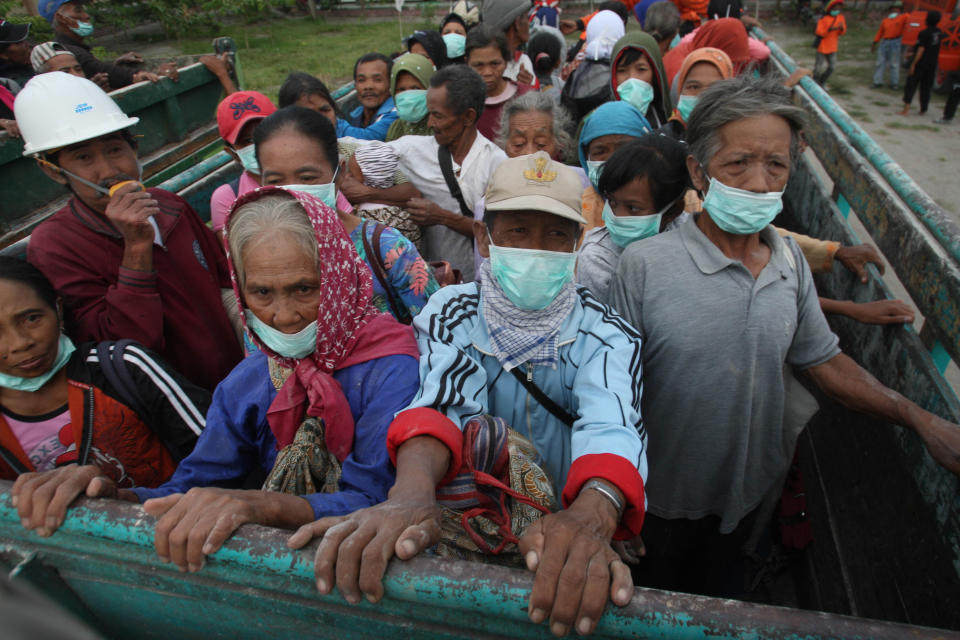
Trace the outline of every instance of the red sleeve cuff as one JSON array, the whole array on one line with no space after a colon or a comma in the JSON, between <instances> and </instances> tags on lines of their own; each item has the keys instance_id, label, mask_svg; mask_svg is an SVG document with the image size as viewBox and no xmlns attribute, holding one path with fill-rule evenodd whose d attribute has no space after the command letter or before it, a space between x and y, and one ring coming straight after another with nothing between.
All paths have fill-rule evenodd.
<instances>
[{"instance_id":1,"label":"red sleeve cuff","mask_svg":"<svg viewBox=\"0 0 960 640\"><path fill-rule=\"evenodd\" d=\"M433 409L423 407L406 410L398 414L391 423L387 436L387 446L391 462L396 466L396 452L400 445L412 438L418 436L431 436L442 442L450 450L451 458L448 473L440 482L438 486L445 484L454 478L460 470L462 463L462 433L455 423L441 413Z\"/></svg>"},{"instance_id":2,"label":"red sleeve cuff","mask_svg":"<svg viewBox=\"0 0 960 640\"><path fill-rule=\"evenodd\" d=\"M562 496L562 503L565 509L576 499L582 486L591 478L597 478L605 480L618 488L626 500L620 524L614 536L618 540L629 539L640 534L645 515L644 487L642 477L636 468L623 457L613 454L592 454L579 457L571 464Z\"/></svg>"}]
</instances>

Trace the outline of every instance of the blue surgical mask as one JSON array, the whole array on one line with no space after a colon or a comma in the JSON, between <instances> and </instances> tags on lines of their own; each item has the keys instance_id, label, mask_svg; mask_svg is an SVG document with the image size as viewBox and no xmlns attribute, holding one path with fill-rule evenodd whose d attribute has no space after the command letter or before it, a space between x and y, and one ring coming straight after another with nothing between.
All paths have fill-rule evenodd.
<instances>
[{"instance_id":1,"label":"blue surgical mask","mask_svg":"<svg viewBox=\"0 0 960 640\"><path fill-rule=\"evenodd\" d=\"M840 15L840 10L831 10L830 13L830 15L835 17Z\"/></svg>"},{"instance_id":2,"label":"blue surgical mask","mask_svg":"<svg viewBox=\"0 0 960 640\"><path fill-rule=\"evenodd\" d=\"M598 189L599 178L603 167L606 161L595 161L587 160L587 174L591 184L593 185L594 189Z\"/></svg>"},{"instance_id":3,"label":"blue surgical mask","mask_svg":"<svg viewBox=\"0 0 960 640\"><path fill-rule=\"evenodd\" d=\"M669 44L669 49L671 49L675 47L680 44L681 40L679 33L677 33L671 41L670 46Z\"/></svg>"},{"instance_id":4,"label":"blue surgical mask","mask_svg":"<svg viewBox=\"0 0 960 640\"><path fill-rule=\"evenodd\" d=\"M446 46L447 54L450 59L459 58L465 54L465 45L466 37L456 33L451 33L441 36Z\"/></svg>"},{"instance_id":5,"label":"blue surgical mask","mask_svg":"<svg viewBox=\"0 0 960 640\"><path fill-rule=\"evenodd\" d=\"M614 243L621 248L625 248L632 243L655 235L659 233L662 219L664 214L673 205L673 201L656 214L637 216L616 216L607 201L604 206L602 213L602 218L610 236Z\"/></svg>"},{"instance_id":6,"label":"blue surgical mask","mask_svg":"<svg viewBox=\"0 0 960 640\"><path fill-rule=\"evenodd\" d=\"M899 15L897 12L893 12L889 14L888 13L888 18L890 19L894 19Z\"/></svg>"},{"instance_id":7,"label":"blue surgical mask","mask_svg":"<svg viewBox=\"0 0 960 640\"><path fill-rule=\"evenodd\" d=\"M689 121L690 116L696 105L698 100L698 96L688 95L680 95L676 107L678 112L685 123Z\"/></svg>"},{"instance_id":8,"label":"blue surgical mask","mask_svg":"<svg viewBox=\"0 0 960 640\"><path fill-rule=\"evenodd\" d=\"M655 94L653 86L646 82L635 78L630 78L622 83L616 88L621 100L635 107L642 115L646 114Z\"/></svg>"},{"instance_id":9,"label":"blue surgical mask","mask_svg":"<svg viewBox=\"0 0 960 640\"><path fill-rule=\"evenodd\" d=\"M550 305L566 284L572 280L577 256L575 252L562 252L502 247L495 246L491 239L489 246L491 271L507 298L518 308L529 310L540 310Z\"/></svg>"},{"instance_id":10,"label":"blue surgical mask","mask_svg":"<svg viewBox=\"0 0 960 640\"><path fill-rule=\"evenodd\" d=\"M703 202L703 208L718 227L731 234L746 235L758 232L770 224L783 208L782 199L783 191L778 192L756 193L725 185L711 177L708 190Z\"/></svg>"},{"instance_id":11,"label":"blue surgical mask","mask_svg":"<svg viewBox=\"0 0 960 640\"><path fill-rule=\"evenodd\" d=\"M92 35L94 28L92 22L81 22L79 20L76 27L71 27L71 31L72 31L77 35L81 37L86 37Z\"/></svg>"},{"instance_id":12,"label":"blue surgical mask","mask_svg":"<svg viewBox=\"0 0 960 640\"><path fill-rule=\"evenodd\" d=\"M41 388L64 367L75 350L75 346L66 335L61 334L59 338L57 357L49 370L37 377L26 378L4 374L0 374L0 387L27 392L35 392Z\"/></svg>"},{"instance_id":13,"label":"blue surgical mask","mask_svg":"<svg viewBox=\"0 0 960 640\"><path fill-rule=\"evenodd\" d=\"M333 209L337 211L337 193L335 183L336 177L339 170L339 165L333 178L329 183L319 184L296 184L284 185L285 189L297 191L309 194L317 198Z\"/></svg>"},{"instance_id":14,"label":"blue surgical mask","mask_svg":"<svg viewBox=\"0 0 960 640\"><path fill-rule=\"evenodd\" d=\"M312 322L300 331L294 334L288 334L280 331L263 322L248 308L244 313L248 327L261 339L266 346L280 356L299 359L307 356L315 351L318 331L317 320Z\"/></svg>"},{"instance_id":15,"label":"blue surgical mask","mask_svg":"<svg viewBox=\"0 0 960 640\"><path fill-rule=\"evenodd\" d=\"M256 158L255 146L254 144L250 144L240 149L234 149L244 169L253 174L259 175L260 171L260 168Z\"/></svg>"},{"instance_id":16,"label":"blue surgical mask","mask_svg":"<svg viewBox=\"0 0 960 640\"><path fill-rule=\"evenodd\" d=\"M428 111L426 97L428 91L424 90L409 89L397 94L394 99L399 118L408 122L418 122L427 116Z\"/></svg>"}]
</instances>

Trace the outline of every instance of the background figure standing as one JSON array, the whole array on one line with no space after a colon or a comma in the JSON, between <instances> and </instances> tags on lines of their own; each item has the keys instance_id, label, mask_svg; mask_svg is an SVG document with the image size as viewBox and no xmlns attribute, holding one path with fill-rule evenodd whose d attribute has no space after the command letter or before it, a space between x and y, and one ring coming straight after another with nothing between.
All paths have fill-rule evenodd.
<instances>
[{"instance_id":1,"label":"background figure standing","mask_svg":"<svg viewBox=\"0 0 960 640\"><path fill-rule=\"evenodd\" d=\"M926 28L919 34L913 58L905 85L903 99L904 107L900 115L908 115L914 93L919 85L920 116L927 112L931 93L935 78L941 41L943 33L937 26L941 18L941 12L933 10L927 13L926 20Z\"/></svg>"},{"instance_id":2,"label":"background figure standing","mask_svg":"<svg viewBox=\"0 0 960 640\"><path fill-rule=\"evenodd\" d=\"M946 83L951 89L948 99L946 103L942 117L935 121L936 124L950 124L956 113L958 105L960 105L960 72L955 71L949 75Z\"/></svg>"},{"instance_id":3,"label":"background figure standing","mask_svg":"<svg viewBox=\"0 0 960 640\"><path fill-rule=\"evenodd\" d=\"M907 19L906 15L902 13L902 0L897 0L891 6L887 15L882 21L872 44L871 51L878 53L873 80L872 88L878 88L882 86L886 68L890 68L890 88L899 89L899 75L901 55L901 42ZM879 52L876 51L879 43Z\"/></svg>"},{"instance_id":4,"label":"background figure standing","mask_svg":"<svg viewBox=\"0 0 960 640\"><path fill-rule=\"evenodd\" d=\"M827 79L833 71L835 64L839 37L845 34L847 30L845 18L840 12L843 5L842 0L829 0L825 8L825 14L818 22L816 29L816 35L820 40L816 48L817 52L813 78L819 85L824 86Z\"/></svg>"}]
</instances>

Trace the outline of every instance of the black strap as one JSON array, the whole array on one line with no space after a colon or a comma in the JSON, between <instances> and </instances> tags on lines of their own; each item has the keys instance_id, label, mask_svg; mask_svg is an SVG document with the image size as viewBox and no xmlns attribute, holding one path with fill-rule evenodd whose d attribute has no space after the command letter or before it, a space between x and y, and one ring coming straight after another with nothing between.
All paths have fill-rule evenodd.
<instances>
[{"instance_id":1,"label":"black strap","mask_svg":"<svg viewBox=\"0 0 960 640\"><path fill-rule=\"evenodd\" d=\"M577 418L571 414L557 404L541 389L521 371L519 367L515 367L509 371L526 389L531 396L553 416L571 428Z\"/></svg>"},{"instance_id":2,"label":"black strap","mask_svg":"<svg viewBox=\"0 0 960 640\"><path fill-rule=\"evenodd\" d=\"M128 369L123 357L125 349L135 341L128 339L124 339L113 342L100 342L96 348L101 370L112 388L122 402L132 409L142 419L148 415L146 408L142 405L136 383Z\"/></svg>"},{"instance_id":3,"label":"black strap","mask_svg":"<svg viewBox=\"0 0 960 640\"><path fill-rule=\"evenodd\" d=\"M407 312L405 314L394 298L391 287L387 278L387 271L382 257L380 253L380 239L385 226L379 223L375 223L372 246L367 237L367 227L368 221L364 220L362 224L361 233L364 249L374 275L380 283L386 294L388 304L395 318L409 325L412 320Z\"/></svg>"},{"instance_id":4,"label":"black strap","mask_svg":"<svg viewBox=\"0 0 960 640\"><path fill-rule=\"evenodd\" d=\"M438 158L440 167L449 190L452 196L458 201L462 215L472 219L474 215L472 210L467 206L458 182L454 174L452 163L452 157L449 150L446 146L440 145L438 149Z\"/></svg>"},{"instance_id":5,"label":"black strap","mask_svg":"<svg viewBox=\"0 0 960 640\"><path fill-rule=\"evenodd\" d=\"M0 457L6 464L12 468L15 473L19 475L30 472L31 470L22 464L22 462L8 449L0 445Z\"/></svg>"}]
</instances>

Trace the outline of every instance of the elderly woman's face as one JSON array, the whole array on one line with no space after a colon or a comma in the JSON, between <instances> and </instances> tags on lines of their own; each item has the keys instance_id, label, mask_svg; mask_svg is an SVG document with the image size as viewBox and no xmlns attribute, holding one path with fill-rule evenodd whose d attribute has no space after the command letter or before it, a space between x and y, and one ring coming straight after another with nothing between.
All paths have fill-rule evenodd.
<instances>
[{"instance_id":1,"label":"elderly woman's face","mask_svg":"<svg viewBox=\"0 0 960 640\"><path fill-rule=\"evenodd\" d=\"M593 161L605 161L621 146L637 138L626 134L608 134L596 138L591 141L588 146L587 159Z\"/></svg>"},{"instance_id":2,"label":"elderly woman's face","mask_svg":"<svg viewBox=\"0 0 960 640\"><path fill-rule=\"evenodd\" d=\"M778 115L767 115L746 118L726 124L718 130L720 146L706 168L709 178L698 171L696 161L691 157L687 158L695 186L699 189L706 190L710 176L728 186L757 193L775 192L784 190L790 173L790 154L791 130L786 120Z\"/></svg>"},{"instance_id":3,"label":"elderly woman's face","mask_svg":"<svg viewBox=\"0 0 960 640\"><path fill-rule=\"evenodd\" d=\"M556 140L553 133L553 120L552 116L541 111L528 111L514 114L509 121L509 131L505 150L507 154L511 158L543 151L553 158L557 157L558 152Z\"/></svg>"},{"instance_id":4,"label":"elderly woman's face","mask_svg":"<svg viewBox=\"0 0 960 640\"><path fill-rule=\"evenodd\" d=\"M461 24L455 20L451 20L446 24L442 27L441 35L458 34L463 36L467 35L465 27Z\"/></svg>"},{"instance_id":5,"label":"elderly woman's face","mask_svg":"<svg viewBox=\"0 0 960 640\"><path fill-rule=\"evenodd\" d=\"M326 156L324 149L319 142L292 129L282 129L261 143L257 151L261 170L262 185L324 184L333 181L335 168Z\"/></svg>"},{"instance_id":6,"label":"elderly woman's face","mask_svg":"<svg viewBox=\"0 0 960 640\"><path fill-rule=\"evenodd\" d=\"M250 242L243 250L242 258L245 280L242 292L245 305L259 320L284 333L292 334L302 330L317 318L320 295L320 280L315 260L289 232L276 231Z\"/></svg>"}]
</instances>

